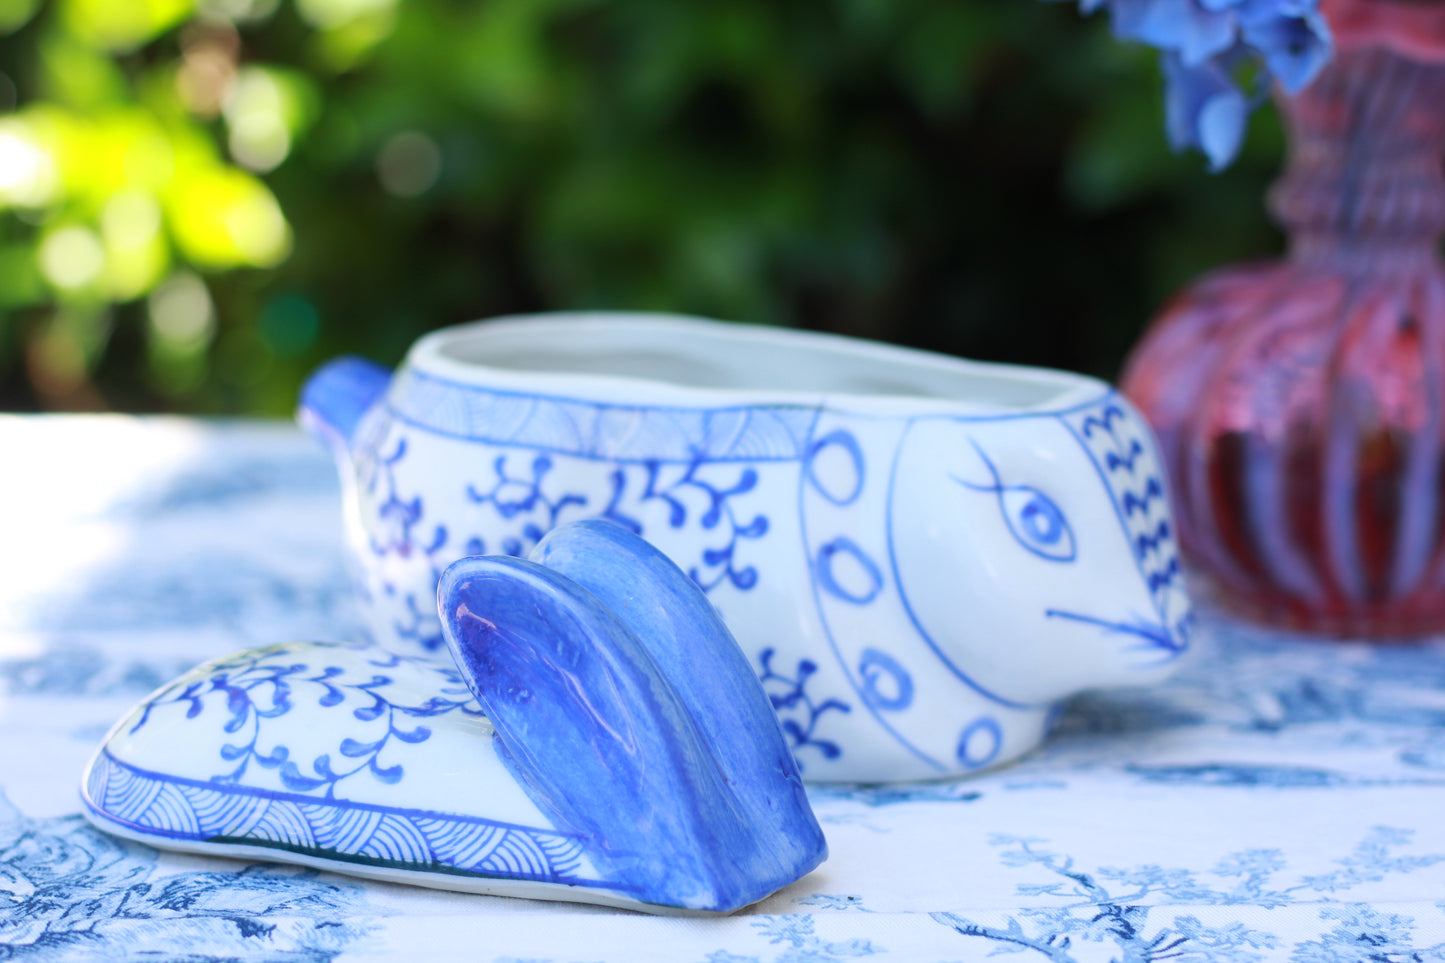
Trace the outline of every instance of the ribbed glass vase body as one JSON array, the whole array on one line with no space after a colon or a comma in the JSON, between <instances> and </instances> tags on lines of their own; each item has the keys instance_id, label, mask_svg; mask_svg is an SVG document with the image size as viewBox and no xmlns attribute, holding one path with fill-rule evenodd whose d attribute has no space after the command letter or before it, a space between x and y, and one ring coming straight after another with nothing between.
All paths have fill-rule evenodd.
<instances>
[{"instance_id":1,"label":"ribbed glass vase body","mask_svg":"<svg viewBox=\"0 0 1445 963\"><path fill-rule=\"evenodd\" d=\"M1335 59L1303 94L1281 101L1292 145L1286 171L1270 193L1270 209L1291 238L1285 260L1223 269L1199 280L1167 305L1125 367L1124 390L1154 423L1164 447L1183 549L1226 601L1265 621L1336 634L1398 637L1445 630L1445 267L1439 248L1445 229L1445 64L1376 43L1352 44L1343 36Z\"/></svg>"}]
</instances>

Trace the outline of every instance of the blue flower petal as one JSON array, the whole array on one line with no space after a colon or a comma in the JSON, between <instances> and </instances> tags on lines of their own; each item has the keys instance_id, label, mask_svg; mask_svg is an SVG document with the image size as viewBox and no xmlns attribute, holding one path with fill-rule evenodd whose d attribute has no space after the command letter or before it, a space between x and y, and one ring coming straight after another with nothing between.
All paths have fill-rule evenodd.
<instances>
[{"instance_id":1,"label":"blue flower petal","mask_svg":"<svg viewBox=\"0 0 1445 963\"><path fill-rule=\"evenodd\" d=\"M1227 166L1237 155L1242 143L1249 111L1245 98L1237 89L1231 88L1209 98L1200 110L1197 122L1199 145L1210 161L1211 169L1217 171Z\"/></svg>"},{"instance_id":2,"label":"blue flower petal","mask_svg":"<svg viewBox=\"0 0 1445 963\"><path fill-rule=\"evenodd\" d=\"M1302 6L1298 3L1284 4L1268 4L1256 2L1248 5L1241 15L1241 33L1245 42L1260 53L1269 71L1289 94L1297 93L1315 77L1331 57L1331 36L1323 17L1316 11L1279 12L1278 8ZM1256 14L1250 8L1276 7L1276 11L1268 14Z\"/></svg>"},{"instance_id":3,"label":"blue flower petal","mask_svg":"<svg viewBox=\"0 0 1445 963\"><path fill-rule=\"evenodd\" d=\"M1227 166L1239 152L1252 103L1230 75L1242 60L1254 60L1290 94L1297 93L1316 76L1331 55L1332 41L1326 22L1318 10L1319 0L1078 0L1085 14L1107 7L1113 31L1119 38L1148 44L1161 50L1166 87L1166 132L1174 149L1197 148L1204 152L1214 170Z\"/></svg>"},{"instance_id":4,"label":"blue flower petal","mask_svg":"<svg viewBox=\"0 0 1445 963\"><path fill-rule=\"evenodd\" d=\"M1111 6L1113 30L1120 38L1142 42L1160 49L1179 52L1186 64L1197 65L1227 50L1234 44L1237 30L1236 18L1231 11L1213 11L1206 9L1196 0L1114 0Z\"/></svg>"},{"instance_id":5,"label":"blue flower petal","mask_svg":"<svg viewBox=\"0 0 1445 963\"><path fill-rule=\"evenodd\" d=\"M1199 66L1188 66L1177 54L1167 53L1160 60L1166 83L1166 130L1170 143L1177 150L1193 147L1204 151L1212 169L1217 171L1230 163L1237 154L1242 141L1249 108L1248 101L1218 64L1212 62Z\"/></svg>"}]
</instances>

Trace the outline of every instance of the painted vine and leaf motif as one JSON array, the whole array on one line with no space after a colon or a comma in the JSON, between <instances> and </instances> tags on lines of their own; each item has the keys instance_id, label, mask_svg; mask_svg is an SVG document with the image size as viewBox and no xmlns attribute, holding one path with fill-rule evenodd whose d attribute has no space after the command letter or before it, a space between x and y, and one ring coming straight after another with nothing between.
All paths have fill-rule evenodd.
<instances>
[{"instance_id":1,"label":"painted vine and leaf motif","mask_svg":"<svg viewBox=\"0 0 1445 963\"><path fill-rule=\"evenodd\" d=\"M769 531L769 519L762 513L742 512L735 500L755 490L759 473L749 465L715 465L700 457L679 465L652 459L617 466L607 474L608 500L603 506L587 493L569 490L554 481L556 462L551 454L499 454L492 460L490 482L466 484L464 495L467 505L492 512L514 531L491 543L477 534L455 535L445 523L429 521L422 496L403 497L397 481L397 467L408 455L408 438L398 437L388 453L377 455L365 487L374 501L378 535L370 536L369 551L377 557L423 558L431 570L433 585L449 561L461 556L496 554L523 557L552 529L572 518L602 517L641 535L645 525L636 517L658 506L670 529L681 529L692 523L717 536L685 571L707 593L724 584L745 592L757 585L757 569L737 557L743 543L760 540ZM434 652L444 646L439 624L429 599L420 599L413 593L388 584L383 590L390 594L400 593L405 615L393 626L398 635Z\"/></svg>"},{"instance_id":2,"label":"painted vine and leaf motif","mask_svg":"<svg viewBox=\"0 0 1445 963\"><path fill-rule=\"evenodd\" d=\"M208 677L166 690L146 703L130 734L145 727L153 711L162 706L184 705L188 720L201 715L209 702L223 707L229 717L222 729L237 738L221 746L220 757L231 769L211 776L212 783L236 786L252 764L277 771L281 783L289 790L308 793L320 789L331 800L339 783L364 773L383 783L394 784L404 776L401 764L383 765L380 757L392 740L411 745L427 741L432 731L421 721L454 712L482 719L482 711L456 669L394 654L366 660L370 678L351 678L342 667L294 662L296 647L282 645L247 651L212 665ZM338 743L335 757L328 751L298 765L288 746L273 737L262 740L268 722L288 714L297 698L311 698L322 708L342 707L351 695L364 704L351 707L351 716L361 723L385 722L385 731L366 742L347 736ZM394 679L382 673L406 663L420 665L440 678L438 692L419 704L393 700L389 691ZM366 649L365 644L337 644L337 649Z\"/></svg>"},{"instance_id":3,"label":"painted vine and leaf motif","mask_svg":"<svg viewBox=\"0 0 1445 963\"><path fill-rule=\"evenodd\" d=\"M849 714L852 706L842 700L830 697L820 699L808 692L808 684L819 668L809 659L800 659L795 669L779 671L772 665L777 652L772 648L764 648L758 660L763 670L760 679L798 761L800 770L806 771L807 755L803 750L815 751L824 759L834 759L841 755L842 749L837 743L819 736L817 731L819 722L827 713Z\"/></svg>"}]
</instances>

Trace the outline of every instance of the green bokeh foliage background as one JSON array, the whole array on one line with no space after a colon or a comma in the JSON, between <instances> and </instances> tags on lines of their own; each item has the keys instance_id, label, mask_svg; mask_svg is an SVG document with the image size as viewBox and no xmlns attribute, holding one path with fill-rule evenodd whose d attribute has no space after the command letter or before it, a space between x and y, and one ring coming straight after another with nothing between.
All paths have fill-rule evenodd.
<instances>
[{"instance_id":1,"label":"green bokeh foliage background","mask_svg":"<svg viewBox=\"0 0 1445 963\"><path fill-rule=\"evenodd\" d=\"M1082 19L1073 4L1010 0L214 0L0 0L0 408L289 414L301 377L327 356L354 351L394 364L417 334L445 324L514 311L583 308L665 310L850 333L974 357L1060 366L1113 378L1127 348L1169 292L1206 268L1279 248L1260 201L1283 150L1273 110L1258 112L1242 158L1224 174L1208 175L1199 156L1171 156L1162 133L1161 85L1153 52L1113 41L1102 18Z\"/></svg>"}]
</instances>

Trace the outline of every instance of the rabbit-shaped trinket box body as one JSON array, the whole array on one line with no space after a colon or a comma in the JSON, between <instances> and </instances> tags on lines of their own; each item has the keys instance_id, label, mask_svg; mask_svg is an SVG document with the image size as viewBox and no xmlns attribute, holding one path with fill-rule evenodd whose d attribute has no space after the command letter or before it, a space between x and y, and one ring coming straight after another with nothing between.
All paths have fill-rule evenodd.
<instances>
[{"instance_id":1,"label":"rabbit-shaped trinket box body","mask_svg":"<svg viewBox=\"0 0 1445 963\"><path fill-rule=\"evenodd\" d=\"M343 357L320 370L303 391L300 419L334 448L343 477L349 538L374 638L394 651L443 654L433 595L442 570L458 557L487 554L525 555L555 526L577 518L606 518L648 539L690 574L725 618L767 690L807 780L872 782L946 777L1009 761L1039 743L1060 700L1087 688L1159 681L1186 647L1190 616L1153 439L1141 417L1107 384L1064 372L976 363L827 335L663 316L601 314L509 318L444 329L419 340L396 376L369 362Z\"/></svg>"}]
</instances>

